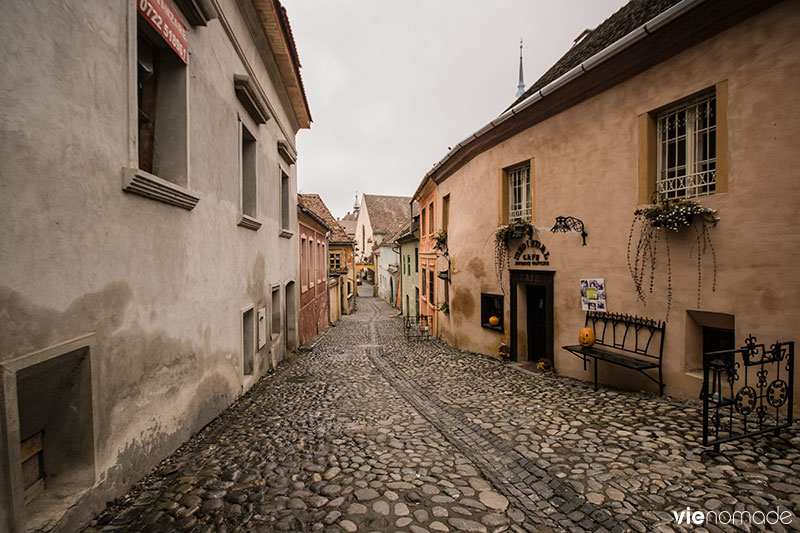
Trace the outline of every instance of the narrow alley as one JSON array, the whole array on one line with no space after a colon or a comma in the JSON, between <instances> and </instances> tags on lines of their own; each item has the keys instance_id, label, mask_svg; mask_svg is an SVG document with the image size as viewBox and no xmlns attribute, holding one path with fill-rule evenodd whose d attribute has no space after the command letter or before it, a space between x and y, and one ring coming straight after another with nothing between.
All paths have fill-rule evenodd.
<instances>
[{"instance_id":1,"label":"narrow alley","mask_svg":"<svg viewBox=\"0 0 800 533\"><path fill-rule=\"evenodd\" d=\"M379 299L368 296L372 285L359 286L358 313L344 317L295 358L262 380L229 409L167 459L123 497L111 503L85 531L347 531L475 531L679 531L671 511L736 504L736 508L799 510L800 432L783 433L783 438L762 439L724 457L700 453L699 404L604 388L595 393L590 384L552 375L535 375L481 356L455 350L438 341L406 343L397 311Z\"/></svg>"}]
</instances>

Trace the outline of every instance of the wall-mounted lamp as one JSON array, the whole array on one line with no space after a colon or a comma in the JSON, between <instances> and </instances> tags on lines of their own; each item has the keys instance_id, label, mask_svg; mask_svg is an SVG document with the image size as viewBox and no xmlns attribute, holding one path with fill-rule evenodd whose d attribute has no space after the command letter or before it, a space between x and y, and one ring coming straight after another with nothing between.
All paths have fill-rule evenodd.
<instances>
[{"instance_id":1,"label":"wall-mounted lamp","mask_svg":"<svg viewBox=\"0 0 800 533\"><path fill-rule=\"evenodd\" d=\"M557 215L555 224L550 231L553 232L570 232L572 231L580 233L583 240L583 246L586 246L586 238L588 234L585 230L583 222L579 219L569 216L566 217Z\"/></svg>"}]
</instances>

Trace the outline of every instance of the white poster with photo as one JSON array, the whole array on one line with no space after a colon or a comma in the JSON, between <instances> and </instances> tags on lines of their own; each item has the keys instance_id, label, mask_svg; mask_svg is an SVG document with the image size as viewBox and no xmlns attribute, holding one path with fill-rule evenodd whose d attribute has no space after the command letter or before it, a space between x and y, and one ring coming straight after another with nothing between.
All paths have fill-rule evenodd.
<instances>
[{"instance_id":1,"label":"white poster with photo","mask_svg":"<svg viewBox=\"0 0 800 533\"><path fill-rule=\"evenodd\" d=\"M604 278L591 278L589 279L581 279L580 283L582 310L587 311L599 311L606 312L606 294Z\"/></svg>"}]
</instances>

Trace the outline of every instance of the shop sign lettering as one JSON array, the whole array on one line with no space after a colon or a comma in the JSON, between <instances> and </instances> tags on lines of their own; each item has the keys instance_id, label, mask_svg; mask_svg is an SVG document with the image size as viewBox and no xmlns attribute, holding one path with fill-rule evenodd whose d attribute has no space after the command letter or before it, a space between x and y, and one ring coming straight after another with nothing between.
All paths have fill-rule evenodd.
<instances>
[{"instance_id":1,"label":"shop sign lettering","mask_svg":"<svg viewBox=\"0 0 800 533\"><path fill-rule=\"evenodd\" d=\"M545 266L549 265L549 257L550 253L546 248L544 244L537 240L528 238L522 242L514 255L514 266Z\"/></svg>"},{"instance_id":2,"label":"shop sign lettering","mask_svg":"<svg viewBox=\"0 0 800 533\"><path fill-rule=\"evenodd\" d=\"M184 62L187 63L188 57L188 49L186 39L186 32L185 27L180 19L166 0L136 0L138 12L142 15Z\"/></svg>"}]
</instances>

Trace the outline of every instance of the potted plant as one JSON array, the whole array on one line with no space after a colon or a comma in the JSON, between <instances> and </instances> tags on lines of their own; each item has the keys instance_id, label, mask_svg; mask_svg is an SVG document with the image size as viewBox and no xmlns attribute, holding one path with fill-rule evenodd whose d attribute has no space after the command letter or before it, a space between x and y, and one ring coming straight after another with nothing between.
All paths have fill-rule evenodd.
<instances>
[{"instance_id":1,"label":"potted plant","mask_svg":"<svg viewBox=\"0 0 800 533\"><path fill-rule=\"evenodd\" d=\"M536 229L531 223L521 219L516 219L510 224L501 226L494 232L495 242L495 266L497 278L502 290L505 291L502 279L504 270L508 267L510 242L519 239L526 237L534 238L536 234Z\"/></svg>"},{"instance_id":2,"label":"potted plant","mask_svg":"<svg viewBox=\"0 0 800 533\"><path fill-rule=\"evenodd\" d=\"M437 307L437 309L443 313L444 315L449 316L449 305L447 301L442 301Z\"/></svg>"},{"instance_id":3,"label":"potted plant","mask_svg":"<svg viewBox=\"0 0 800 533\"><path fill-rule=\"evenodd\" d=\"M447 230L441 230L435 234L434 234L432 238L434 242L433 248L439 250L445 250L447 243Z\"/></svg>"},{"instance_id":4,"label":"potted plant","mask_svg":"<svg viewBox=\"0 0 800 533\"><path fill-rule=\"evenodd\" d=\"M498 349L498 356L502 361L506 361L510 359L510 346L505 343L501 343Z\"/></svg>"},{"instance_id":5,"label":"potted plant","mask_svg":"<svg viewBox=\"0 0 800 533\"><path fill-rule=\"evenodd\" d=\"M540 358L536 366L538 373L547 373L553 371L553 363L551 359L545 358Z\"/></svg>"}]
</instances>

